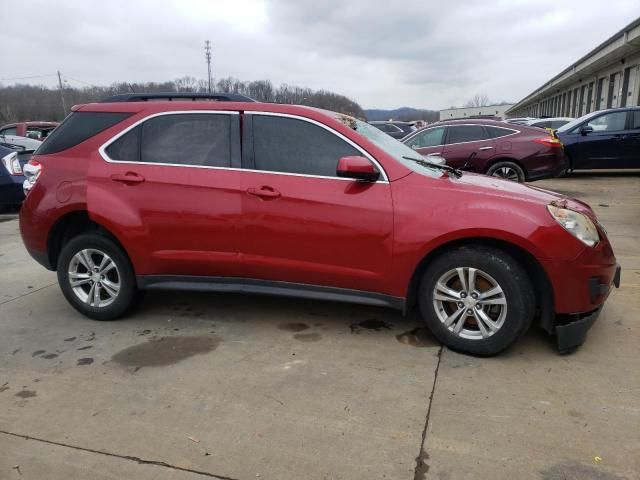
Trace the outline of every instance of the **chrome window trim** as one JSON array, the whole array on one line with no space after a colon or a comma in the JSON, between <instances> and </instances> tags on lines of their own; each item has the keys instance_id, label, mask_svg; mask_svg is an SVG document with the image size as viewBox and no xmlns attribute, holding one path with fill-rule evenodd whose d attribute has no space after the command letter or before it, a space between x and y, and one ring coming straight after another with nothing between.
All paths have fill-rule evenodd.
<instances>
[{"instance_id":1,"label":"chrome window trim","mask_svg":"<svg viewBox=\"0 0 640 480\"><path fill-rule=\"evenodd\" d=\"M511 136L521 133L521 131L512 128L500 126L493 125L479 124L455 124L451 125L434 125L433 127L429 127L425 128L413 133L409 136L402 139L404 143L412 138L418 134L418 133L429 129L438 128L461 126L477 126L497 128L514 132L503 136L489 138L482 140L477 140L465 142L449 143L444 143L433 147L445 147L451 145L457 145L480 142L502 139ZM433 148L431 147L421 147L424 148Z\"/></svg>"},{"instance_id":2,"label":"chrome window trim","mask_svg":"<svg viewBox=\"0 0 640 480\"><path fill-rule=\"evenodd\" d=\"M98 151L103 160L108 163L121 164L147 165L160 166L192 168L214 170L226 170L242 172L256 172L268 174L327 179L352 182L357 180L348 178L294 173L231 167L225 167L207 166L183 164L159 163L118 160L112 159L107 155L106 150L110 145L132 130L148 120L161 116L183 114L216 114L237 115L241 112L226 110L182 110L178 111L169 111L156 113L145 116L117 134L110 138L99 147ZM350 140L340 133L321 123L298 115L269 112L249 111L245 111L244 113L255 115L259 114L292 118L302 120L319 126L327 130L345 141L359 151L376 166L379 170L383 179L372 183L389 183L386 172L379 163L367 152L361 147Z\"/></svg>"},{"instance_id":3,"label":"chrome window trim","mask_svg":"<svg viewBox=\"0 0 640 480\"><path fill-rule=\"evenodd\" d=\"M168 111L151 114L137 121L109 139L99 147L98 151L103 160L109 163L134 164L145 165L158 165L210 169L235 169L231 167L220 167L180 164L158 163L148 162L132 161L116 160L109 157L106 152L106 149L120 138L143 123L153 118L169 115L188 114L214 114L239 115L239 111L217 110L187 110L185 111Z\"/></svg>"},{"instance_id":4,"label":"chrome window trim","mask_svg":"<svg viewBox=\"0 0 640 480\"><path fill-rule=\"evenodd\" d=\"M272 116L295 119L305 121L320 127L328 131L346 142L357 150L377 167L383 179L375 182L376 183L389 183L387 174L383 167L376 159L360 146L332 128L322 123L312 119L298 115L273 112L249 111L245 111L244 114ZM285 172L275 172L264 170L248 170L253 171L272 173L321 178L328 178L345 180L350 181L354 181L352 179L337 177L333 177L314 175L289 173Z\"/></svg>"}]
</instances>

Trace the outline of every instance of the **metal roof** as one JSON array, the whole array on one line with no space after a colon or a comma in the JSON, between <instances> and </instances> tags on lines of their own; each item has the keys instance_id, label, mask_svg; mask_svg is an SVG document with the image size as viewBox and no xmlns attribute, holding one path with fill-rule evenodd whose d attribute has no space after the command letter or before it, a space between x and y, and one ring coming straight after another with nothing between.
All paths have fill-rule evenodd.
<instances>
[{"instance_id":1,"label":"metal roof","mask_svg":"<svg viewBox=\"0 0 640 480\"><path fill-rule=\"evenodd\" d=\"M571 83L582 75L589 74L626 56L640 50L640 17L639 17L605 41L555 76L540 87L518 102L505 112L508 113L530 103L554 87L558 88L563 84Z\"/></svg>"}]
</instances>

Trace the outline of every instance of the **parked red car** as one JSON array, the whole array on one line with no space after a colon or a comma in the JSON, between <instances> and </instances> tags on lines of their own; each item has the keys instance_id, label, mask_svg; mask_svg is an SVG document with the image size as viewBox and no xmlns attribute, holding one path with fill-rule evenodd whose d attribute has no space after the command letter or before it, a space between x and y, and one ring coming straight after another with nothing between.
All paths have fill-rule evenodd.
<instances>
[{"instance_id":1,"label":"parked red car","mask_svg":"<svg viewBox=\"0 0 640 480\"><path fill-rule=\"evenodd\" d=\"M479 355L493 355L509 347L535 322L556 336L561 352L577 348L598 315L612 285L619 285L620 271L605 232L587 204L554 193L425 162L409 148L374 127L345 115L308 107L251 102L239 95L206 96L175 94L170 101L146 101L159 95L123 95L101 103L78 106L44 143L25 169L27 197L20 213L20 228L26 248L39 263L57 272L62 292L74 308L93 319L112 320L129 312L142 289L185 289L263 293L353 302L396 308L406 312L417 304L428 327L438 339L451 348Z\"/></svg>"},{"instance_id":2,"label":"parked red car","mask_svg":"<svg viewBox=\"0 0 640 480\"><path fill-rule=\"evenodd\" d=\"M553 136L536 128L488 120L473 120L469 119L441 122L417 131L401 140L422 155L443 157L448 165L458 168L521 182L531 181L558 176L566 170L568 166L561 143Z\"/></svg>"},{"instance_id":3,"label":"parked red car","mask_svg":"<svg viewBox=\"0 0 640 480\"><path fill-rule=\"evenodd\" d=\"M0 129L0 136L9 135L33 138L38 140L42 140L48 136L59 123L57 122L33 121L28 121L26 122L22 122L3 125Z\"/></svg>"}]
</instances>

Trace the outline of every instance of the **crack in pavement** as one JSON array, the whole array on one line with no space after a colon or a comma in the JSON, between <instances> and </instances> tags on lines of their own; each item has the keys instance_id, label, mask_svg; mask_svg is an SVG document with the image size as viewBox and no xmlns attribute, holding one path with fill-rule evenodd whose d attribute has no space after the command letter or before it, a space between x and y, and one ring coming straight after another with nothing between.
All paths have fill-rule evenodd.
<instances>
[{"instance_id":1,"label":"crack in pavement","mask_svg":"<svg viewBox=\"0 0 640 480\"><path fill-rule=\"evenodd\" d=\"M0 302L0 306L14 301L42 290L58 284L58 282L54 282L54 283L49 284L37 289L33 290L14 298Z\"/></svg>"},{"instance_id":2,"label":"crack in pavement","mask_svg":"<svg viewBox=\"0 0 640 480\"><path fill-rule=\"evenodd\" d=\"M433 400L443 351L443 347L441 346L438 352L438 361L436 366L432 388L429 398L429 406L427 411L425 423L422 436L422 439L419 452L416 458L416 466L414 472L414 480L425 480L430 466L425 462L429 457L424 448Z\"/></svg>"},{"instance_id":3,"label":"crack in pavement","mask_svg":"<svg viewBox=\"0 0 640 480\"><path fill-rule=\"evenodd\" d=\"M119 454L82 447L72 445L31 436L0 430L0 433L19 438L36 441L47 444L74 449L75 450L107 456L137 462L135 463L146 465L152 465L176 470L195 474L220 480L239 480L232 477L218 475L203 471L176 466L162 461L154 460L146 460L139 457Z\"/></svg>"}]
</instances>

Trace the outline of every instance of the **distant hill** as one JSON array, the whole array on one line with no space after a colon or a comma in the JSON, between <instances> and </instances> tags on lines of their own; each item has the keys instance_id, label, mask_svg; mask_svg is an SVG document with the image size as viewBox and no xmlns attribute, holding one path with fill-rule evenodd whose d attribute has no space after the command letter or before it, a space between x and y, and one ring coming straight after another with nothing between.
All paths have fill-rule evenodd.
<instances>
[{"instance_id":1,"label":"distant hill","mask_svg":"<svg viewBox=\"0 0 640 480\"><path fill-rule=\"evenodd\" d=\"M419 109L408 107L403 107L392 110L376 109L365 109L364 112L368 121L384 120L388 120L390 119L404 121L424 120L428 122L433 122L439 120L439 112L437 111L425 109Z\"/></svg>"}]
</instances>

